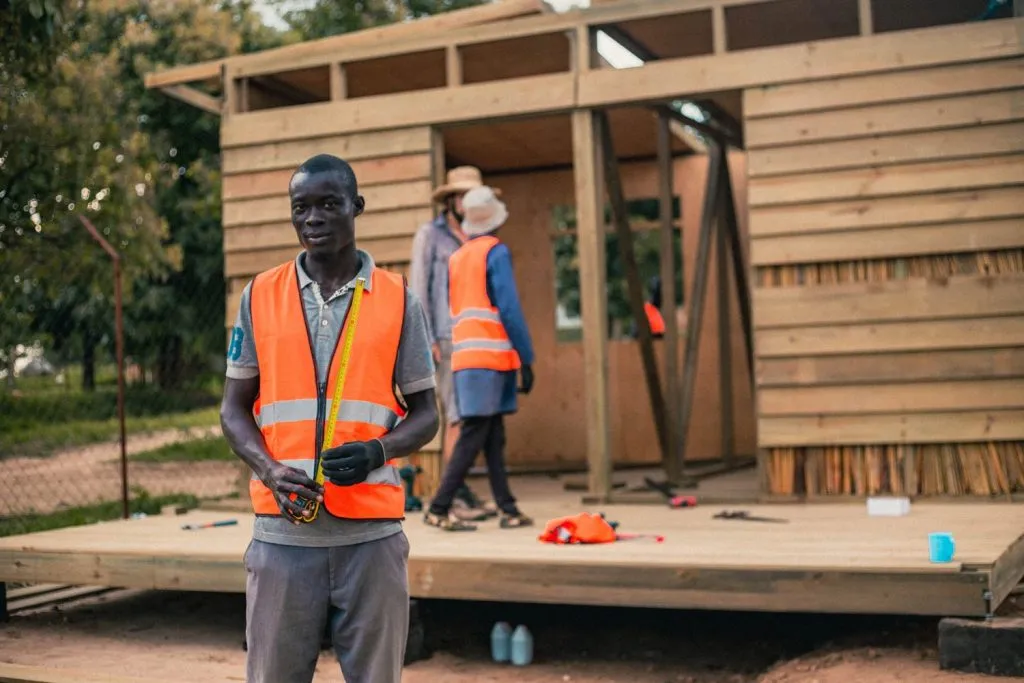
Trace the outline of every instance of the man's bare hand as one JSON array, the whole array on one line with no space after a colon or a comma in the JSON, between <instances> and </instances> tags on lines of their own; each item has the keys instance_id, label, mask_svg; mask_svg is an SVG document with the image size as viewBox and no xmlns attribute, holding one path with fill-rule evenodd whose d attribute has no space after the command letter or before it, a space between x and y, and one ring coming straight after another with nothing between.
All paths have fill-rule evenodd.
<instances>
[{"instance_id":1,"label":"man's bare hand","mask_svg":"<svg viewBox=\"0 0 1024 683\"><path fill-rule=\"evenodd\" d=\"M303 510L302 500L310 500L323 501L323 488L319 486L302 471L276 462L268 471L262 481L273 493L280 509L289 519L293 516L309 516ZM294 501L289 497L293 494L297 494L299 500ZM293 520L293 523L300 523Z\"/></svg>"},{"instance_id":2,"label":"man's bare hand","mask_svg":"<svg viewBox=\"0 0 1024 683\"><path fill-rule=\"evenodd\" d=\"M431 347L433 359L436 364L440 364L441 360L441 351L439 343L434 342Z\"/></svg>"}]
</instances>

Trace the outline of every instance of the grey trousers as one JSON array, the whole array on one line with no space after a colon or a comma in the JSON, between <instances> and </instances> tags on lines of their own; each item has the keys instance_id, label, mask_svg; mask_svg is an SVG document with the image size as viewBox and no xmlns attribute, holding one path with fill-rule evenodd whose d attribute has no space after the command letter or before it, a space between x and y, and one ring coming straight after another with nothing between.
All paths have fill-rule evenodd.
<instances>
[{"instance_id":1,"label":"grey trousers","mask_svg":"<svg viewBox=\"0 0 1024 683\"><path fill-rule=\"evenodd\" d=\"M247 683L312 683L324 629L329 623L333 644L346 683L400 683L408 629L409 605L407 570L409 543L403 532L379 540L355 545L322 548L287 546L253 540L244 555L247 574Z\"/></svg>"}]
</instances>

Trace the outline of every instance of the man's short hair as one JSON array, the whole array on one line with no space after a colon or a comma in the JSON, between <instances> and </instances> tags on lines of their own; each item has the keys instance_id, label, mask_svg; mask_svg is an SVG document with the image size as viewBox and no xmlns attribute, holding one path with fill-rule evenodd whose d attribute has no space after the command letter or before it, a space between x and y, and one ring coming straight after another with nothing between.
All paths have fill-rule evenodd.
<instances>
[{"instance_id":1,"label":"man's short hair","mask_svg":"<svg viewBox=\"0 0 1024 683\"><path fill-rule=\"evenodd\" d=\"M349 163L340 158L330 154L318 154L308 159L297 168L293 176L302 173L312 175L320 173L338 173L344 185L350 189L353 197L358 194L358 184L354 171Z\"/></svg>"}]
</instances>

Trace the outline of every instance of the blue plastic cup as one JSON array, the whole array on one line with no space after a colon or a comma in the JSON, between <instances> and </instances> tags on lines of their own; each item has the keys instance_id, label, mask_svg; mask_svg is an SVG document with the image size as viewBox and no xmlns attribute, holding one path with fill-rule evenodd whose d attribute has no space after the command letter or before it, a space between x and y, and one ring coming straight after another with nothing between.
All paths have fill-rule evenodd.
<instances>
[{"instance_id":1,"label":"blue plastic cup","mask_svg":"<svg viewBox=\"0 0 1024 683\"><path fill-rule=\"evenodd\" d=\"M945 532L936 532L929 534L928 538L929 542L929 555L931 563L947 563L952 561L955 553L955 542L951 533Z\"/></svg>"}]
</instances>

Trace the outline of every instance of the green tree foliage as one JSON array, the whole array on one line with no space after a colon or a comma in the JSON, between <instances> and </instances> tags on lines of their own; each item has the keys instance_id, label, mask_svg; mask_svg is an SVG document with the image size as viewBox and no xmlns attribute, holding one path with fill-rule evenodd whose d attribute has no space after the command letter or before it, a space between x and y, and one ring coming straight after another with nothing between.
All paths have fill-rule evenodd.
<instances>
[{"instance_id":1,"label":"green tree foliage","mask_svg":"<svg viewBox=\"0 0 1024 683\"><path fill-rule=\"evenodd\" d=\"M291 39L309 40L352 32L367 28L429 16L482 4L485 0L352 0L341 2L334 0L317 0L312 6L299 9L286 9L291 3L287 0L276 0L275 4L282 9L282 17L291 30Z\"/></svg>"}]
</instances>

